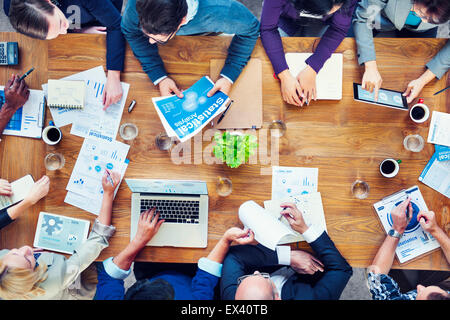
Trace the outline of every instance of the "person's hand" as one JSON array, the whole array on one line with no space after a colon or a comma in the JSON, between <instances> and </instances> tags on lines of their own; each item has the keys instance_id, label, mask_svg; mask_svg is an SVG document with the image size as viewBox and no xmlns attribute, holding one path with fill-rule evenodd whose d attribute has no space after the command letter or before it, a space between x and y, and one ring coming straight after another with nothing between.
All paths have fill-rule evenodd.
<instances>
[{"instance_id":1,"label":"person's hand","mask_svg":"<svg viewBox=\"0 0 450 320\"><path fill-rule=\"evenodd\" d=\"M106 34L107 32L107 28L103 26L92 26L90 27L82 28L81 31L81 33L92 34Z\"/></svg>"},{"instance_id":2,"label":"person's hand","mask_svg":"<svg viewBox=\"0 0 450 320\"><path fill-rule=\"evenodd\" d=\"M161 81L158 85L160 92L161 96L169 96L174 94L179 98L183 98L184 96L180 89L176 85L175 81L168 77L167 77Z\"/></svg>"},{"instance_id":3,"label":"person's hand","mask_svg":"<svg viewBox=\"0 0 450 320\"><path fill-rule=\"evenodd\" d=\"M391 214L393 225L393 229L400 233L401 234L403 234L413 214L413 210L410 197L406 199L400 204L395 208L392 210ZM408 211L408 218L405 213L407 209Z\"/></svg>"},{"instance_id":4,"label":"person's hand","mask_svg":"<svg viewBox=\"0 0 450 320\"><path fill-rule=\"evenodd\" d=\"M309 274L311 275L318 271L322 272L324 271L324 267L321 261L309 253L305 251L299 250L291 250L291 262L290 266L299 274Z\"/></svg>"},{"instance_id":5,"label":"person's hand","mask_svg":"<svg viewBox=\"0 0 450 320\"><path fill-rule=\"evenodd\" d=\"M208 97L212 97L217 91L221 91L227 95L228 96L230 92L232 87L232 83L227 79L223 77L222 77L216 81L213 87L207 94Z\"/></svg>"},{"instance_id":6,"label":"person's hand","mask_svg":"<svg viewBox=\"0 0 450 320\"><path fill-rule=\"evenodd\" d=\"M254 241L254 234L252 230L246 229L241 229L236 227L232 227L225 232L223 238L229 243L233 242L234 240L237 244L241 245L252 244Z\"/></svg>"},{"instance_id":7,"label":"person's hand","mask_svg":"<svg viewBox=\"0 0 450 320\"><path fill-rule=\"evenodd\" d=\"M412 102L415 98L417 98L424 87L427 84L425 80L424 81L421 77L412 81L408 84L407 88L403 94L406 98L406 100L408 104Z\"/></svg>"},{"instance_id":8,"label":"person's hand","mask_svg":"<svg viewBox=\"0 0 450 320\"><path fill-rule=\"evenodd\" d=\"M378 101L378 96L379 90L381 87L383 81L377 67L376 61L369 61L365 63L365 71L362 79L362 83L361 87L365 90L370 92L374 92L374 95L375 101Z\"/></svg>"},{"instance_id":9,"label":"person's hand","mask_svg":"<svg viewBox=\"0 0 450 320\"><path fill-rule=\"evenodd\" d=\"M159 212L156 212L155 207L146 211L142 212L139 218L136 234L134 240L138 245L143 246L147 244L154 236L158 231L162 224L163 224L164 220L159 220Z\"/></svg>"},{"instance_id":10,"label":"person's hand","mask_svg":"<svg viewBox=\"0 0 450 320\"><path fill-rule=\"evenodd\" d=\"M49 177L44 175L41 179L35 182L30 191L24 199L24 202L30 204L28 205L33 205L37 203L37 202L48 194L50 186L50 181Z\"/></svg>"},{"instance_id":11,"label":"person's hand","mask_svg":"<svg viewBox=\"0 0 450 320\"><path fill-rule=\"evenodd\" d=\"M314 99L315 101L317 97L316 84L316 78L317 74L315 70L308 65L297 75L297 79L300 85L301 89L301 95L303 98L301 102L302 107L305 102L308 104Z\"/></svg>"},{"instance_id":12,"label":"person's hand","mask_svg":"<svg viewBox=\"0 0 450 320\"><path fill-rule=\"evenodd\" d=\"M418 220L420 224L425 231L430 233L433 234L440 229L437 223L435 213L432 211L420 211L417 217Z\"/></svg>"},{"instance_id":13,"label":"person's hand","mask_svg":"<svg viewBox=\"0 0 450 320\"><path fill-rule=\"evenodd\" d=\"M308 229L308 227L305 222L303 218L302 213L298 209L294 203L291 203L287 202L280 205L283 209L280 214L284 216L286 218L290 225L292 229L302 234Z\"/></svg>"},{"instance_id":14,"label":"person's hand","mask_svg":"<svg viewBox=\"0 0 450 320\"><path fill-rule=\"evenodd\" d=\"M23 106L29 98L30 92L27 85L24 80L19 82L20 76L18 75L12 75L10 79L7 82L4 89L5 99L5 105L4 107L12 111L12 112L16 112L19 108Z\"/></svg>"},{"instance_id":15,"label":"person's hand","mask_svg":"<svg viewBox=\"0 0 450 320\"><path fill-rule=\"evenodd\" d=\"M120 71L110 70L108 72L107 80L105 88L103 95L103 103L104 107L103 110L105 110L111 105L119 102L122 97L123 93L122 86L120 80Z\"/></svg>"},{"instance_id":16,"label":"person's hand","mask_svg":"<svg viewBox=\"0 0 450 320\"><path fill-rule=\"evenodd\" d=\"M106 169L104 174L102 178L102 184L103 190L105 195L113 195L115 190L119 184L121 180L121 176L120 173ZM111 180L111 182L108 178L108 173L109 173ZM112 180L112 185L111 183Z\"/></svg>"},{"instance_id":17,"label":"person's hand","mask_svg":"<svg viewBox=\"0 0 450 320\"><path fill-rule=\"evenodd\" d=\"M3 179L0 179L0 195L5 196L10 196L14 193L12 193L12 189L10 184L7 180Z\"/></svg>"},{"instance_id":18,"label":"person's hand","mask_svg":"<svg viewBox=\"0 0 450 320\"><path fill-rule=\"evenodd\" d=\"M300 106L302 105L301 96L301 89L300 84L296 78L290 73L289 69L287 69L278 74L278 78L280 79L281 83L281 91L283 100L288 103L293 105Z\"/></svg>"}]
</instances>

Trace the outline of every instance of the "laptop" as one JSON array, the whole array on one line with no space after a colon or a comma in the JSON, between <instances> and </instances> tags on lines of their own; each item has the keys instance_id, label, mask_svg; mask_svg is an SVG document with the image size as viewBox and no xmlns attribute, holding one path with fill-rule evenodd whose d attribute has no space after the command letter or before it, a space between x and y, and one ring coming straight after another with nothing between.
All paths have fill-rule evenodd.
<instances>
[{"instance_id":1,"label":"laptop","mask_svg":"<svg viewBox=\"0 0 450 320\"><path fill-rule=\"evenodd\" d=\"M208 229L208 195L206 182L200 181L176 180L140 179L124 179L132 192L131 209L131 226L130 239L133 239L136 234L140 214L148 209L155 207L160 214L159 218L165 220L158 232L147 244L149 246L163 246L182 247L203 248L207 247Z\"/></svg>"}]
</instances>

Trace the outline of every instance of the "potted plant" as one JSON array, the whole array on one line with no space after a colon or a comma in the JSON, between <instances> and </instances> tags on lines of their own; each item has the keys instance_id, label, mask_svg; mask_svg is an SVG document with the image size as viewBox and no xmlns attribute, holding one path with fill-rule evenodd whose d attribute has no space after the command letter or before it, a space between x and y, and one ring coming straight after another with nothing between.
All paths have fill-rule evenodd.
<instances>
[{"instance_id":1,"label":"potted plant","mask_svg":"<svg viewBox=\"0 0 450 320\"><path fill-rule=\"evenodd\" d=\"M257 139L255 135L247 134L243 134L239 132L235 132L231 133L226 131L224 132L216 132L214 136L215 145L213 149L215 157L226 163L230 168L236 168L245 163L249 160L250 156L254 154L258 146Z\"/></svg>"}]
</instances>

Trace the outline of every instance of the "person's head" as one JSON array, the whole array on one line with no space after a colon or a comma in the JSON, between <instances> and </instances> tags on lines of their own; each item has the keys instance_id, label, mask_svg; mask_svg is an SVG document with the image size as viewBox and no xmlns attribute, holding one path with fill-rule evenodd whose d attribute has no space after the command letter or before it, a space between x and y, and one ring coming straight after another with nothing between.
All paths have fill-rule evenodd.
<instances>
[{"instance_id":1,"label":"person's head","mask_svg":"<svg viewBox=\"0 0 450 320\"><path fill-rule=\"evenodd\" d=\"M36 266L36 260L34 257L32 248L28 246L24 246L20 248L11 250L0 259L0 298L5 300L18 299L27 299L44 293L43 289L39 287L40 283L46 279L46 266Z\"/></svg>"},{"instance_id":2,"label":"person's head","mask_svg":"<svg viewBox=\"0 0 450 320\"><path fill-rule=\"evenodd\" d=\"M450 280L448 280L434 286L428 286L426 287L421 285L417 285L417 295L416 300L450 300Z\"/></svg>"},{"instance_id":3,"label":"person's head","mask_svg":"<svg viewBox=\"0 0 450 320\"><path fill-rule=\"evenodd\" d=\"M34 38L43 40L48 39L53 39L57 37L61 34L66 34L70 25L69 22L62 11L48 0L11 0L9 13L9 17L11 24L16 30L18 32Z\"/></svg>"},{"instance_id":4,"label":"person's head","mask_svg":"<svg viewBox=\"0 0 450 320\"><path fill-rule=\"evenodd\" d=\"M162 279L158 279L151 281L144 279L138 281L131 286L127 291L125 295L125 300L173 300L175 296L174 288L166 281Z\"/></svg>"},{"instance_id":5,"label":"person's head","mask_svg":"<svg viewBox=\"0 0 450 320\"><path fill-rule=\"evenodd\" d=\"M139 21L142 32L149 38L149 42L152 44L156 43L163 44L175 36L175 34L178 30L187 20L187 10L188 8L186 0L136 0L136 9L139 17Z\"/></svg>"},{"instance_id":6,"label":"person's head","mask_svg":"<svg viewBox=\"0 0 450 320\"><path fill-rule=\"evenodd\" d=\"M252 274L243 276L238 279L238 285L235 296L235 300L281 300L275 286L271 279L269 274L265 273L261 273L258 271L256 271Z\"/></svg>"},{"instance_id":7,"label":"person's head","mask_svg":"<svg viewBox=\"0 0 450 320\"><path fill-rule=\"evenodd\" d=\"M307 0L291 0L298 11L308 14L318 16L324 16L333 14L348 3L348 0L313 0L315 1Z\"/></svg>"},{"instance_id":8,"label":"person's head","mask_svg":"<svg viewBox=\"0 0 450 320\"><path fill-rule=\"evenodd\" d=\"M421 18L423 22L435 24L440 24L445 23L450 20L450 1L446 0L414 0L413 7L414 12Z\"/></svg>"}]
</instances>

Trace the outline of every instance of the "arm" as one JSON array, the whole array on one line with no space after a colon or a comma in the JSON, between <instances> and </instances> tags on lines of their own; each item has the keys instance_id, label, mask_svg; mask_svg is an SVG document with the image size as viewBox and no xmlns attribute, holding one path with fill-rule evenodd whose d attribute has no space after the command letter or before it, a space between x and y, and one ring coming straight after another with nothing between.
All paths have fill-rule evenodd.
<instances>
[{"instance_id":1,"label":"arm","mask_svg":"<svg viewBox=\"0 0 450 320\"><path fill-rule=\"evenodd\" d=\"M437 223L435 215L433 211L426 212L422 211L418 214L417 218L420 223L422 227L425 231L430 233L439 243L448 263L450 264L450 239L447 235L445 231L441 229Z\"/></svg>"}]
</instances>

